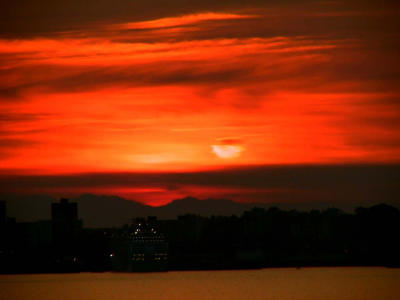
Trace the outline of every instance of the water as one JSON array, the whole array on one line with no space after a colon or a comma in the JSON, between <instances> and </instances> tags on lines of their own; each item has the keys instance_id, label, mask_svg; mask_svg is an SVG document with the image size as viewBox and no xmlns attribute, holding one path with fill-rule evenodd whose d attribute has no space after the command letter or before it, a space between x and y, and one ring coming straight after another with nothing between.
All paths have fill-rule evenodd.
<instances>
[{"instance_id":1,"label":"water","mask_svg":"<svg viewBox=\"0 0 400 300\"><path fill-rule=\"evenodd\" d=\"M246 270L242 271L194 271L159 273L89 273L67 274L13 275L0 275L0 300L22 299L48 300L52 299L101 300L105 299L112 300L138 299L142 300L169 299L177 300L182 299L261 299L265 300L272 299L286 300L293 299L322 300L337 299L366 300L373 299L400 299L400 269L378 268L308 268L296 269L287 268L281 269Z\"/></svg>"}]
</instances>

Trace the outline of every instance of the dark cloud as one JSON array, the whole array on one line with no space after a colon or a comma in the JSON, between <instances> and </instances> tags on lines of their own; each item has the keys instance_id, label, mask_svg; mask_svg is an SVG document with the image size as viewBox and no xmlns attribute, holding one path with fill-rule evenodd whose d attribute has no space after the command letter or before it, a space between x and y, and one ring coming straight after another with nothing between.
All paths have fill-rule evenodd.
<instances>
[{"instance_id":1,"label":"dark cloud","mask_svg":"<svg viewBox=\"0 0 400 300\"><path fill-rule=\"evenodd\" d=\"M20 92L23 90L24 86L19 85L21 86L17 86L2 88L0 88L0 102L2 98L3 99L7 99L6 100L18 98L20 96Z\"/></svg>"},{"instance_id":2,"label":"dark cloud","mask_svg":"<svg viewBox=\"0 0 400 300\"><path fill-rule=\"evenodd\" d=\"M4 71L0 74L3 78L14 76L20 77L19 82L10 87L3 87L0 91L0 97L3 96L3 101L10 101L22 96L27 91L34 89L40 89L46 91L76 92L100 89L116 85L131 87L136 86L169 85L177 84L218 86L222 84L224 88L228 85L234 86L264 82L265 84L260 92L264 93L270 89L283 84L287 88L316 90L316 84L326 91L332 81L338 82L350 80L362 80L364 72L363 67L359 72L351 71L344 78L340 76L348 70L356 69L359 63L356 59L341 68L335 67L335 60L341 57L333 57L330 63L326 64L316 61L304 61L302 65L285 66L285 57L302 57L294 48L292 53L280 55L272 53L266 54L255 54L252 58L240 57L241 61L238 64L237 57L225 62L204 60L204 61L189 60L185 61L172 60L143 64L128 64L124 66L109 66L105 67L87 66L70 66L35 64L28 67L17 67ZM330 56L335 55L328 50L319 50ZM310 55L314 50L310 50L305 55ZM388 67L386 73L391 72L392 68ZM263 61L263 57L268 58L268 61ZM315 79L310 82L309 77Z\"/></svg>"},{"instance_id":3,"label":"dark cloud","mask_svg":"<svg viewBox=\"0 0 400 300\"><path fill-rule=\"evenodd\" d=\"M265 11L266 15L271 16L269 22L271 31L275 27L275 34L285 34L285 31L297 29L298 33L306 31L320 32L325 33L329 27L341 32L356 30L377 30L393 28L391 23L396 22L394 17L374 21L372 17L378 18L384 11L393 14L398 10L398 3L394 1L362 1L356 0L327 3L323 1L301 0L252 0L248 1L234 0L217 1L205 0L201 1L193 0L168 0L142 1L120 0L111 1L107 0L62 0L58 1L44 0L18 0L16 1L1 1L0 6L0 36L7 37L25 37L42 35L50 35L56 32L76 30L86 30L104 24L139 21L207 11L225 11L229 12L242 11ZM250 26L253 30L257 27Z\"/></svg>"},{"instance_id":4,"label":"dark cloud","mask_svg":"<svg viewBox=\"0 0 400 300\"><path fill-rule=\"evenodd\" d=\"M2 138L0 141L0 148L4 147L11 148L19 147L32 144L32 142L30 141L23 140L19 139L7 138Z\"/></svg>"},{"instance_id":5,"label":"dark cloud","mask_svg":"<svg viewBox=\"0 0 400 300\"><path fill-rule=\"evenodd\" d=\"M131 21L138 21L177 15L198 11L211 10L219 10L226 8L237 6L234 0L233 4L229 3L220 3L213 1L187 1L175 0L171 1L159 0L152 2L141 1L121 0L112 1L104 0L91 0L85 1L75 0L67 1L63 0L59 1L42 0L38 1L27 0L21 1L3 2L0 7L1 14L0 31L4 36L16 36L47 35L59 31L87 28L94 24L117 23Z\"/></svg>"},{"instance_id":6,"label":"dark cloud","mask_svg":"<svg viewBox=\"0 0 400 300\"><path fill-rule=\"evenodd\" d=\"M5 138L0 136L0 160L5 159L14 155L16 149L18 148L22 148L28 146L30 146L36 144L36 143L37 142L24 139L16 138Z\"/></svg>"},{"instance_id":7,"label":"dark cloud","mask_svg":"<svg viewBox=\"0 0 400 300\"><path fill-rule=\"evenodd\" d=\"M227 68L215 69L207 69L204 65L203 69L195 65L190 66L185 64L180 65L180 61L170 61L165 63L158 63L150 65L137 67L133 66L126 68L110 68L88 72L69 77L65 77L53 82L52 88L56 91L72 91L89 90L98 87L104 88L109 85L136 86L166 85L173 84L200 84L227 83L243 79L246 75L251 74L251 66L244 68L231 66Z\"/></svg>"},{"instance_id":8,"label":"dark cloud","mask_svg":"<svg viewBox=\"0 0 400 300\"><path fill-rule=\"evenodd\" d=\"M120 67L111 65L107 67L79 66L70 61L68 66L42 62L33 51L22 53L5 53L0 56L0 63L8 66L0 71L0 79L17 78L16 82L0 84L0 102L22 99L25 91L38 88L50 91L76 92L102 88L114 85L129 86L181 84L231 85L264 82L263 92L276 86L284 86L288 89L335 91L340 90L339 83L366 81L370 84L353 84L352 90L364 88L381 91L394 89L400 76L398 51L400 47L398 31L399 23L394 0L379 5L372 1L351 1L330 3L306 0L294 1L250 1L245 4L240 1L170 1L158 0L154 2L119 0L114 3L106 0L73 1L25 0L0 5L0 36L13 38L21 35L29 38L49 34L55 39L71 36L77 38L98 37L116 42L146 42L151 43L232 38L274 37L278 36L295 37L300 47L305 45L301 38L308 40L309 45L332 45L335 49L309 49L303 53L292 52L273 54L264 52L242 55L240 65L233 59L226 62L216 61L196 61L196 56L190 61L170 60L147 64L133 64ZM257 15L257 18L224 20L206 20L199 23L180 26L181 30L173 33L160 29L128 30L110 31L108 25L147 20L206 11L237 12ZM282 58L294 58L304 55L303 63L294 68L276 68L293 63ZM322 61L317 58L307 60L307 55L326 55ZM55 54L53 58L61 58ZM88 54L82 54L82 59Z\"/></svg>"},{"instance_id":9,"label":"dark cloud","mask_svg":"<svg viewBox=\"0 0 400 300\"><path fill-rule=\"evenodd\" d=\"M3 112L5 113L0 113L0 139L1 137L0 147L4 147L8 145L12 145L16 143L15 141L21 141L17 143L22 146L24 145L22 136L42 132L44 131L41 129L33 129L28 126L21 128L16 127L15 125L19 125L22 123L27 123L34 122L53 116L50 114L38 113L37 114L29 113ZM27 140L26 145L32 144L31 142Z\"/></svg>"},{"instance_id":10,"label":"dark cloud","mask_svg":"<svg viewBox=\"0 0 400 300\"><path fill-rule=\"evenodd\" d=\"M242 81L252 77L253 65L242 66L226 65L220 63L215 66L205 63L190 63L186 61L180 61L173 60L169 61L146 64L133 65L121 67L116 66L102 67L87 67L83 68L79 67L62 66L56 67L59 71L54 75L54 66L38 65L26 70L27 68L10 70L9 74L22 74L26 71L31 74L36 70L47 74L48 78L40 80L32 78L32 82L18 85L11 88L0 89L0 97L3 96L3 101L11 101L14 97L19 96L32 89L40 89L49 92L77 92L101 89L117 85L128 87L141 86L184 84L217 84ZM41 75L40 77L46 77L46 75Z\"/></svg>"},{"instance_id":11,"label":"dark cloud","mask_svg":"<svg viewBox=\"0 0 400 300\"><path fill-rule=\"evenodd\" d=\"M106 189L156 187L166 189L165 197L168 198L168 191L172 186L172 191L180 190L189 191L198 188L210 188L210 195L215 187L220 190L228 189L227 195L232 195L229 189L234 189L238 201L271 202L297 202L308 201L335 203L354 203L359 204L377 202L399 203L400 189L400 165L304 165L302 166L266 166L239 168L200 172L148 173L101 173L66 175L20 175L4 174L0 176L0 190L5 194L31 193L38 190L44 193L69 193L75 189L83 192L92 188L102 188Z\"/></svg>"},{"instance_id":12,"label":"dark cloud","mask_svg":"<svg viewBox=\"0 0 400 300\"><path fill-rule=\"evenodd\" d=\"M106 66L87 65L79 66L72 59L69 64L49 63L34 60L35 55L21 59L21 66L10 66L0 71L0 79L5 78L0 85L0 101L15 101L15 99L24 99L24 93L33 89L48 92L77 92L95 90L117 85L126 87L181 84L186 85L210 86L214 88L240 85L244 91L248 90L253 97L277 88L318 92L340 92L349 90L349 85L352 92L361 91L398 91L397 82L400 77L398 69L398 55L386 46L380 49L370 47L366 41L349 41L326 38L304 37L285 40L287 44L246 54L234 55L224 61L209 58L203 59L193 56L186 60L174 58L156 59L152 62L126 62L124 66L110 64ZM166 53L174 50L173 42L170 49L160 49ZM69 59L63 56L54 56L55 59ZM258 87L258 93L255 84L263 83L262 88ZM7 78L13 78L13 82L7 84ZM109 54L104 52L104 58L107 59ZM118 53L112 53L113 57L118 57ZM4 64L8 66L8 62L4 59ZM254 87L244 88L250 84ZM22 56L16 52L17 58Z\"/></svg>"},{"instance_id":13,"label":"dark cloud","mask_svg":"<svg viewBox=\"0 0 400 300\"><path fill-rule=\"evenodd\" d=\"M223 138L217 139L218 144L225 145L238 145L242 144L242 140L238 138L233 138L229 137L227 138Z\"/></svg>"},{"instance_id":14,"label":"dark cloud","mask_svg":"<svg viewBox=\"0 0 400 300\"><path fill-rule=\"evenodd\" d=\"M388 149L400 149L400 136L398 135L391 137L375 135L371 135L369 136L358 137L350 136L347 137L347 142L349 145L361 147L367 150L380 150L384 152L388 151ZM397 154L397 160L400 160L400 154Z\"/></svg>"},{"instance_id":15,"label":"dark cloud","mask_svg":"<svg viewBox=\"0 0 400 300\"><path fill-rule=\"evenodd\" d=\"M9 112L11 113L0 113L0 125L3 123L15 122L26 121L33 121L41 118L45 115L41 114L21 113L15 113Z\"/></svg>"},{"instance_id":16,"label":"dark cloud","mask_svg":"<svg viewBox=\"0 0 400 300\"><path fill-rule=\"evenodd\" d=\"M22 129L15 129L15 125L19 123L28 122L33 122L39 120L47 115L42 114L20 113L11 112L9 113L0 113L0 160L8 158L14 156L17 149L28 147L38 144L38 142L31 139L32 138L27 138L27 134L36 133L41 131L39 130L33 130L28 128Z\"/></svg>"}]
</instances>

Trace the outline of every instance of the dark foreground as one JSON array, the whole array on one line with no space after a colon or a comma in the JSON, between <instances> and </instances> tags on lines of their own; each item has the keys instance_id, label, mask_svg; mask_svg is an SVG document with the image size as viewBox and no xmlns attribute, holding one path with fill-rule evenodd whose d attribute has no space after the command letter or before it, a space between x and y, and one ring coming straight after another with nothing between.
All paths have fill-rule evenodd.
<instances>
[{"instance_id":1,"label":"dark foreground","mask_svg":"<svg viewBox=\"0 0 400 300\"><path fill-rule=\"evenodd\" d=\"M2 242L0 250L0 273L46 273L123 271L130 272L185 270L213 270L250 269L279 267L328 266L383 266L396 267L400 266L400 213L397 208L383 204L367 208L357 208L352 215L333 208L323 211L313 210L308 212L284 211L274 208L267 209L255 208L238 217L204 217L193 215L183 215L174 220L158 220L154 217L133 220L132 224L126 225L121 228L88 229L82 228L82 222L77 218L77 203L71 203L64 199L59 203L54 203L52 207L52 220L29 223L5 222L2 228Z\"/></svg>"}]
</instances>

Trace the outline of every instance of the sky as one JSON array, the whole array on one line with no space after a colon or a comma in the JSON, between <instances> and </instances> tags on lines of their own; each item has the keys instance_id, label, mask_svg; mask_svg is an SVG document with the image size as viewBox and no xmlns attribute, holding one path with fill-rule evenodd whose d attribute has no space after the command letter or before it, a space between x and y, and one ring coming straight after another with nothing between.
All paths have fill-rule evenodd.
<instances>
[{"instance_id":1,"label":"sky","mask_svg":"<svg viewBox=\"0 0 400 300\"><path fill-rule=\"evenodd\" d=\"M230 198L242 202L316 201L323 198L335 203L352 199L378 201L385 199L400 198L398 185L400 156L400 5L395 1L310 1L306 0L200 1L71 0L67 1L27 0L0 2L0 185L2 194L50 194L56 196L71 196L86 192L121 196L150 205L160 205L183 196Z\"/></svg>"}]
</instances>

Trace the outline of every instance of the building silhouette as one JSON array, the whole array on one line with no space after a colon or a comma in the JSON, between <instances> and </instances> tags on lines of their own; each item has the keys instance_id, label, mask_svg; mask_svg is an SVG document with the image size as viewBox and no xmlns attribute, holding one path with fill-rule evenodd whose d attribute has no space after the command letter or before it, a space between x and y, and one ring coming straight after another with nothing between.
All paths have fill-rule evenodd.
<instances>
[{"instance_id":1,"label":"building silhouette","mask_svg":"<svg viewBox=\"0 0 400 300\"><path fill-rule=\"evenodd\" d=\"M42 220L34 222L19 222L6 216L6 203L0 202L0 268L0 273L34 273L96 271L156 271L210 269L232 269L295 266L364 265L400 267L400 243L398 237L400 230L400 209L384 204L376 205L368 208L358 207L352 215L333 208L322 211L284 211L274 207L268 209L256 208L245 212L240 216L216 216L206 217L190 214L180 216L176 219L159 220L155 217L137 218L131 223L121 227L105 228L82 228L82 222L78 216L78 204L62 198L60 201L51 205L51 220Z\"/></svg>"},{"instance_id":2,"label":"building silhouette","mask_svg":"<svg viewBox=\"0 0 400 300\"><path fill-rule=\"evenodd\" d=\"M3 228L5 225L7 217L6 210L6 202L4 201L0 201L0 228Z\"/></svg>"},{"instance_id":3,"label":"building silhouette","mask_svg":"<svg viewBox=\"0 0 400 300\"><path fill-rule=\"evenodd\" d=\"M78 219L78 208L77 203L72 203L67 199L61 198L59 203L52 203L51 208L52 239L54 249L57 255L55 259L56 263L59 264L61 269L74 269L79 264L79 248L82 230L82 221Z\"/></svg>"}]
</instances>

